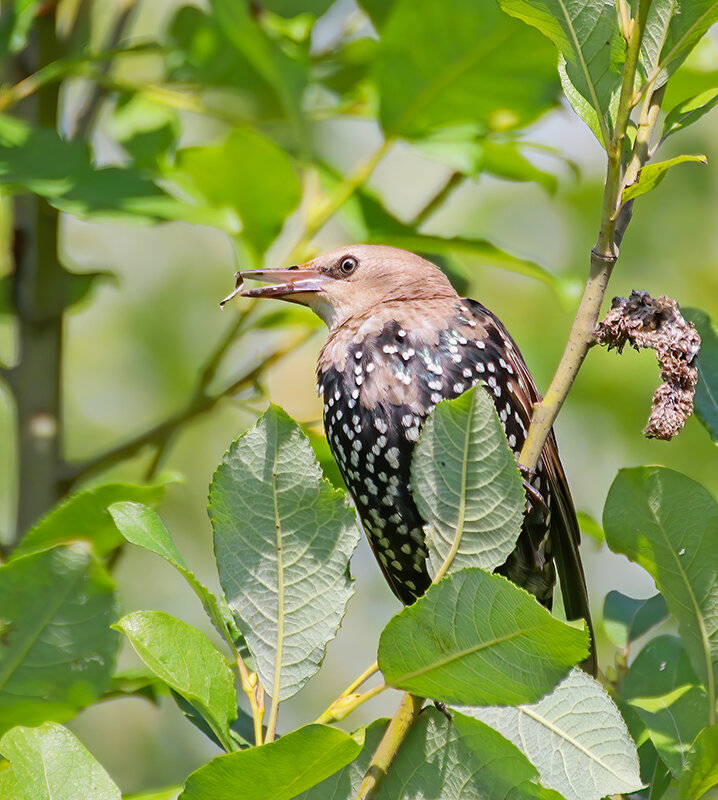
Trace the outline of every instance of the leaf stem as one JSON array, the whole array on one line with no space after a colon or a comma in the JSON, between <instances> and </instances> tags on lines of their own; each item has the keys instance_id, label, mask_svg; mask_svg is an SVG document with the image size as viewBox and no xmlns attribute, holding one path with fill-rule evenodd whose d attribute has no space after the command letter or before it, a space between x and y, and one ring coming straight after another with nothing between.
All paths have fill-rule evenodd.
<instances>
[{"instance_id":1,"label":"leaf stem","mask_svg":"<svg viewBox=\"0 0 718 800\"><path fill-rule=\"evenodd\" d=\"M387 688L387 684L383 682L363 693L353 695L350 693L341 696L314 721L318 724L328 724L342 720L363 704L377 696Z\"/></svg>"},{"instance_id":2,"label":"leaf stem","mask_svg":"<svg viewBox=\"0 0 718 800\"><path fill-rule=\"evenodd\" d=\"M631 112L636 100L633 92L643 32L651 0L640 0L637 17L633 19L627 44L617 117L613 136L607 149L607 167L598 240L591 253L589 274L574 322L560 363L543 400L536 405L528 434L520 455L519 464L530 470L535 468L547 438L589 349L595 342L595 328L613 268L618 258L618 245L628 222L627 218L617 227L622 187L623 145ZM631 159L637 158L642 165L647 157L636 141ZM652 135L653 126L643 131L643 137Z\"/></svg>"},{"instance_id":3,"label":"leaf stem","mask_svg":"<svg viewBox=\"0 0 718 800\"><path fill-rule=\"evenodd\" d=\"M368 800L384 776L397 753L401 744L419 715L425 699L406 693L403 698L375 752L367 772L353 800Z\"/></svg>"}]
</instances>

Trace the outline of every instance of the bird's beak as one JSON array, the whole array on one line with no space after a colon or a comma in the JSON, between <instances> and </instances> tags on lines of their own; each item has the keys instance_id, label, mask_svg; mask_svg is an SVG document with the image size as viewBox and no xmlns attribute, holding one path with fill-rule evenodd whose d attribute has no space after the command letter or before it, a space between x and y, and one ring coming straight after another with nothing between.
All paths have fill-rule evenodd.
<instances>
[{"instance_id":1,"label":"bird's beak","mask_svg":"<svg viewBox=\"0 0 718 800\"><path fill-rule=\"evenodd\" d=\"M234 291L220 303L221 306L237 295L245 297L263 297L301 301L297 295L307 294L315 294L322 291L330 277L314 269L303 267L292 267L288 268L243 270L236 274L236 286ZM247 280L253 280L262 281L270 285L251 288L246 288L243 283Z\"/></svg>"}]
</instances>

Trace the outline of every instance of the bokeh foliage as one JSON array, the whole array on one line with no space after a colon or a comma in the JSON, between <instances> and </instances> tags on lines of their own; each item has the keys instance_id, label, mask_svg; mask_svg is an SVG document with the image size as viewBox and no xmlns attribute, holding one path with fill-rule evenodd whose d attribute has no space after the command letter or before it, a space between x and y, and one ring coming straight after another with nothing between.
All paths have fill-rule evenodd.
<instances>
[{"instance_id":1,"label":"bokeh foliage","mask_svg":"<svg viewBox=\"0 0 718 800\"><path fill-rule=\"evenodd\" d=\"M5 2L0 13L0 361L5 367L0 421L3 544L19 546L0 571L0 642L0 666L2 731L17 724L0 743L0 795L41 797L37 768L47 747L58 753L58 776L75 792L118 798L119 789L73 735L58 725L99 698L126 697L87 711L98 753L128 789L181 781L214 753L176 730L180 710L218 745L237 751L255 739L245 704L237 708L217 639L265 676L277 643L261 648L262 625L233 609L239 552L217 552L225 597L217 587L202 510L210 473L230 440L253 423L271 393L298 416L327 476L339 485L309 395L315 324L302 312L245 306L220 318L215 307L237 265L300 262L328 244L352 238L407 247L440 262L462 293L478 295L503 315L540 381L546 383L564 343L576 285L595 235L600 193L591 164L596 145L562 111L560 89L600 142L613 130L624 45L613 0L565 4L494 0L319 2L213 0L201 8L179 3ZM610 583L607 553L591 558L594 595L615 586L630 595L605 607L610 624L600 642L609 685L639 749L641 775L656 799L672 780L683 798L697 798L715 782L715 546L711 547L715 502L707 490L669 470L646 468L620 473L604 513L608 545L648 570L678 625L679 639L663 611L635 602L631 580L656 593L637 569L628 582ZM559 426L578 504L597 517L617 466L663 461L717 490L716 428L716 244L712 235L717 183L711 168L689 165L671 172L659 190L640 200L615 279L618 293L644 287L702 308L691 312L703 338L697 411L709 434L694 421L671 448L638 437L656 376L649 357L591 355ZM431 710L416 727L383 790L388 798L436 785L438 769L450 763L456 782L499 791L507 772L492 772L489 754L505 760L518 796L571 798L573 779L582 798L639 788L635 760L613 703L597 683L574 671L549 696L525 709L487 709L485 719L505 736L456 711L453 724ZM684 151L716 155L710 128L718 83L718 59L711 41L698 42L718 14L715 3L653 1L647 20L639 77L671 78L665 93L666 164L630 188L636 195L657 185ZM362 737L307 725L269 745L220 757L192 775L183 795L198 798L254 768L260 782L272 774L288 796L350 797L371 754ZM106 709L148 702L160 704L169 722L138 770L131 744L106 736ZM50 470L18 483L28 444L14 429L19 407L40 397L54 410L32 434L64 445L45 452ZM454 693L443 698L466 703L529 702L581 659L580 633L543 614L573 645L548 654L550 679L511 697ZM460 582L477 594L498 578L459 572L390 624L412 640L411 614L430 619ZM339 493L320 481L307 440L288 418L274 414L300 451L324 514L347 516ZM283 678L297 688L318 668L348 598L348 582L329 593L340 606L316 642L299 641L316 655ZM347 681L327 668L286 719L306 723ZM45 665L66 662L55 683L28 682L24 661L7 660L31 642ZM154 511L166 487L165 462L187 474L187 489L169 486L162 513L203 582L189 569ZM571 775L560 775L541 751L549 729L558 739L599 743L564 753ZM393 608L372 606L381 585L368 566L354 605L378 615L377 634ZM119 639L109 621L126 633L147 666L112 674ZM158 560L124 547L125 540L163 556L201 600L195 606ZM277 766L302 756L313 778L328 782L295 784ZM628 526L625 507L659 509L661 539L644 518ZM605 783L603 748L624 751L617 784ZM45 362L26 359L36 341L50 343L63 386ZM346 532L331 559L340 584L354 538ZM578 729L562 730L551 715L574 703ZM44 625L36 624L44 598L69 589ZM508 586L516 618L542 611ZM511 733L524 713L536 725L527 746ZM376 646L347 648L345 675ZM160 604L173 613L135 612L119 620L118 591L126 610ZM83 637L57 638L56 622L71 631L82 606ZM670 562L698 556L698 572L673 572ZM666 627L634 659L638 641L658 623ZM490 626L450 631L457 638L491 636ZM417 646L411 671L425 670L432 652ZM195 663L172 663L184 651L205 655ZM673 522L681 507L691 514L691 529ZM686 597L698 586L700 601L685 615ZM138 718L129 715L130 738L142 739ZM376 745L381 722L366 729L366 742ZM269 541L248 525L249 545ZM47 242L51 256L27 243ZM16 493L25 512L15 521Z\"/></svg>"}]
</instances>

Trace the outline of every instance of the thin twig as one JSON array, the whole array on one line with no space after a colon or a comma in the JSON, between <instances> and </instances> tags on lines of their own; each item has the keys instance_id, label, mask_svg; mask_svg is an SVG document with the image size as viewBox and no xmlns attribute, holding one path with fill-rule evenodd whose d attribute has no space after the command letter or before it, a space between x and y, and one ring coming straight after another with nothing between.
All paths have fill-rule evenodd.
<instances>
[{"instance_id":1,"label":"thin twig","mask_svg":"<svg viewBox=\"0 0 718 800\"><path fill-rule=\"evenodd\" d=\"M366 800L384 777L399 748L418 716L424 703L424 699L407 693L403 697L400 705L393 717L373 756L371 764L353 800Z\"/></svg>"},{"instance_id":2,"label":"thin twig","mask_svg":"<svg viewBox=\"0 0 718 800\"><path fill-rule=\"evenodd\" d=\"M381 683L361 694L351 694L345 695L338 699L314 721L318 724L328 724L340 721L344 719L355 710L362 705L375 697L388 688L386 683Z\"/></svg>"},{"instance_id":3,"label":"thin twig","mask_svg":"<svg viewBox=\"0 0 718 800\"><path fill-rule=\"evenodd\" d=\"M314 330L306 332L288 346L278 349L249 371L214 395L204 394L195 395L184 410L153 427L120 446L79 464L65 464L62 475L65 482L71 485L85 478L91 473L103 471L132 457L148 445L159 442L193 419L208 412L224 399L254 386L264 371L305 342L313 335Z\"/></svg>"}]
</instances>

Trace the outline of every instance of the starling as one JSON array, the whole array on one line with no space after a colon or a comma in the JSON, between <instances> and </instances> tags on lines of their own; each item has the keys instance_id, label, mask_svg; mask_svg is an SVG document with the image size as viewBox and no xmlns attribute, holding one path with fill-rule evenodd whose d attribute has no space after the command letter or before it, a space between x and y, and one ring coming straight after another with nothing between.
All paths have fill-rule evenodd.
<instances>
[{"instance_id":1,"label":"starling","mask_svg":"<svg viewBox=\"0 0 718 800\"><path fill-rule=\"evenodd\" d=\"M454 398L481 381L492 398L510 446L517 458L525 441L534 406L541 398L518 348L499 319L479 302L460 297L438 267L417 255L387 246L356 245L331 251L303 265L281 269L241 271L239 278L263 281L271 285L240 291L243 296L278 298L308 306L325 321L330 331L317 362L318 391L323 400L326 437L359 513L370 544L389 586L403 604L412 604L430 586L422 518L413 499L410 478L412 452L425 419L439 401ZM551 432L535 471L525 477L527 503L522 529L515 549L498 571L531 593L550 609L558 567L567 618L590 620L587 593L578 548L580 538L576 515L554 436Z\"/></svg>"}]
</instances>

